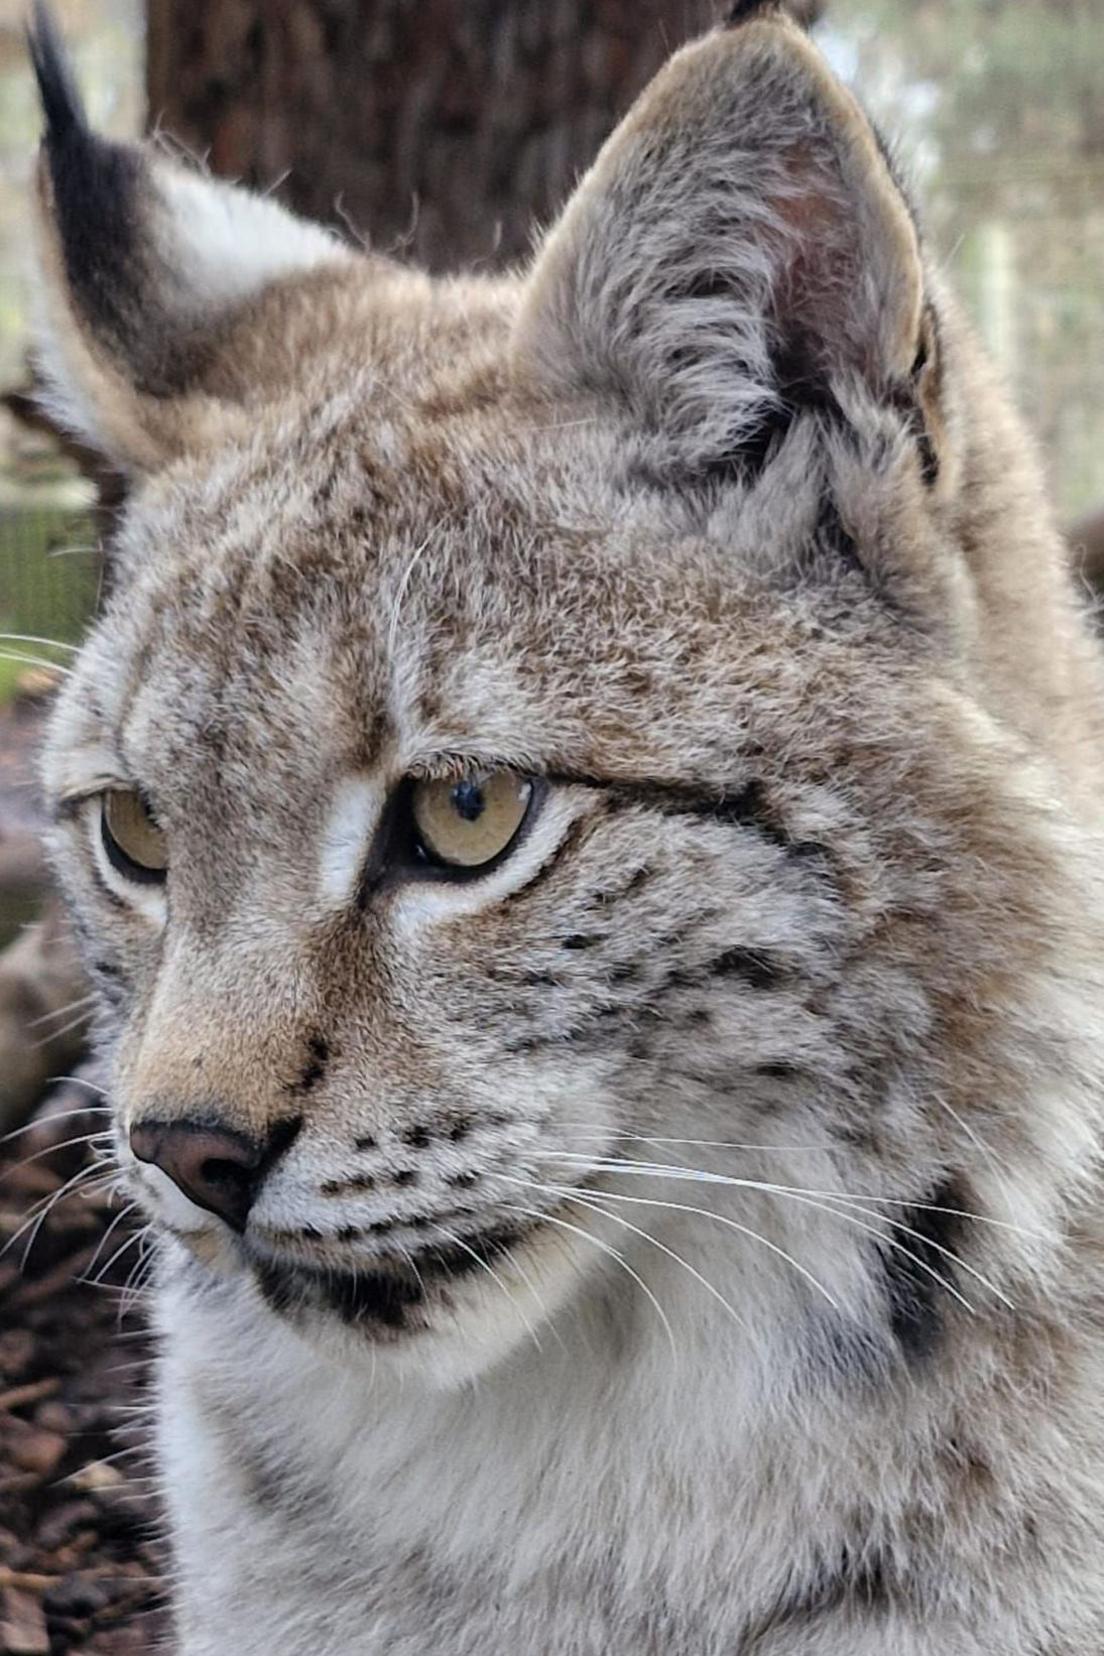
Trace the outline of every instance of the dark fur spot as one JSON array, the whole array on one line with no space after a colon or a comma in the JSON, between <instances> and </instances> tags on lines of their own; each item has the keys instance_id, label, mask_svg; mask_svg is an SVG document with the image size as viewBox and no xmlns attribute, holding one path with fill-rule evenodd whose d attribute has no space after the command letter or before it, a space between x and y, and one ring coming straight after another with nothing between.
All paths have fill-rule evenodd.
<instances>
[{"instance_id":1,"label":"dark fur spot","mask_svg":"<svg viewBox=\"0 0 1104 1656\"><path fill-rule=\"evenodd\" d=\"M504 1040L501 1045L501 1050L508 1055L517 1055L530 1054L551 1045L558 1044L563 1037L558 1034L547 1036L541 1036L531 1035Z\"/></svg>"},{"instance_id":2,"label":"dark fur spot","mask_svg":"<svg viewBox=\"0 0 1104 1656\"><path fill-rule=\"evenodd\" d=\"M300 1301L300 1296L296 1294L294 1273L267 1262L258 1262L254 1267L255 1278L261 1295L270 1308L279 1313L287 1313Z\"/></svg>"},{"instance_id":3,"label":"dark fur spot","mask_svg":"<svg viewBox=\"0 0 1104 1656\"><path fill-rule=\"evenodd\" d=\"M314 1307L324 1307L334 1311L349 1325L373 1320L389 1328L403 1327L406 1311L423 1300L422 1287L412 1271L322 1272L298 1265L282 1266L267 1262L257 1262L254 1271L260 1292L272 1309L284 1315Z\"/></svg>"},{"instance_id":4,"label":"dark fur spot","mask_svg":"<svg viewBox=\"0 0 1104 1656\"><path fill-rule=\"evenodd\" d=\"M733 791L702 795L685 786L658 782L611 782L590 784L607 787L623 801L668 813L708 819L753 830L771 843L790 852L794 845L770 799L766 785L761 778L754 777ZM585 944L563 943L565 947L587 946L597 939L588 939Z\"/></svg>"},{"instance_id":5,"label":"dark fur spot","mask_svg":"<svg viewBox=\"0 0 1104 1656\"><path fill-rule=\"evenodd\" d=\"M469 1171L465 1171L447 1177L445 1181L451 1188L470 1188L478 1182L478 1175Z\"/></svg>"},{"instance_id":6,"label":"dark fur spot","mask_svg":"<svg viewBox=\"0 0 1104 1656\"><path fill-rule=\"evenodd\" d=\"M430 1145L431 1137L429 1130L424 1126L418 1125L407 1130L403 1135L403 1141L412 1148L423 1149Z\"/></svg>"},{"instance_id":7,"label":"dark fur spot","mask_svg":"<svg viewBox=\"0 0 1104 1656\"><path fill-rule=\"evenodd\" d=\"M940 470L938 454L933 440L927 427L921 420L919 424L919 429L915 435L921 462L921 476L926 487L933 488L939 478Z\"/></svg>"},{"instance_id":8,"label":"dark fur spot","mask_svg":"<svg viewBox=\"0 0 1104 1656\"><path fill-rule=\"evenodd\" d=\"M458 1143L468 1136L472 1126L470 1119L463 1118L453 1121L448 1130L448 1136L451 1142Z\"/></svg>"},{"instance_id":9,"label":"dark fur spot","mask_svg":"<svg viewBox=\"0 0 1104 1656\"><path fill-rule=\"evenodd\" d=\"M849 1606L868 1614L887 1611L891 1606L890 1570L885 1560L877 1554L861 1561L852 1558L846 1547L836 1572L827 1573L808 1590L803 1603L793 1608L803 1619L815 1619Z\"/></svg>"},{"instance_id":10,"label":"dark fur spot","mask_svg":"<svg viewBox=\"0 0 1104 1656\"><path fill-rule=\"evenodd\" d=\"M772 1062L756 1066L755 1073L762 1076L775 1079L790 1079L796 1077L800 1072L796 1066L786 1062Z\"/></svg>"},{"instance_id":11,"label":"dark fur spot","mask_svg":"<svg viewBox=\"0 0 1104 1656\"><path fill-rule=\"evenodd\" d=\"M919 1362L933 1354L942 1334L944 1312L949 1302L947 1290L932 1272L954 1284L955 1264L942 1250L957 1251L964 1224L956 1212L932 1211L938 1209L968 1210L968 1202L960 1182L948 1177L933 1191L926 1204L904 1210L890 1227L896 1247L879 1247L889 1308L891 1329L908 1361Z\"/></svg>"},{"instance_id":12,"label":"dark fur spot","mask_svg":"<svg viewBox=\"0 0 1104 1656\"><path fill-rule=\"evenodd\" d=\"M786 976L785 970L778 961L765 952L747 948L733 948L726 951L709 963L709 970L715 976L725 977L736 976L755 989L765 989L776 987Z\"/></svg>"},{"instance_id":13,"label":"dark fur spot","mask_svg":"<svg viewBox=\"0 0 1104 1656\"><path fill-rule=\"evenodd\" d=\"M333 1310L348 1324L375 1322L394 1330L405 1325L407 1311L425 1301L423 1284L426 1278L463 1276L486 1267L491 1258L508 1250L522 1234L516 1227L476 1235L461 1244L435 1246L418 1254L417 1269L401 1267L352 1272L320 1271L299 1265L282 1266L260 1261L254 1268L261 1293L274 1310L288 1313L314 1306ZM367 1233L380 1234L392 1228L391 1222L380 1222L360 1231L350 1226L337 1232L339 1240L357 1240ZM424 1227L432 1222L427 1216L417 1222Z\"/></svg>"},{"instance_id":14,"label":"dark fur spot","mask_svg":"<svg viewBox=\"0 0 1104 1656\"><path fill-rule=\"evenodd\" d=\"M845 527L835 501L829 497L820 503L816 533L817 545L821 552L827 555L836 566L848 572L865 573L856 541Z\"/></svg>"},{"instance_id":15,"label":"dark fur spot","mask_svg":"<svg viewBox=\"0 0 1104 1656\"><path fill-rule=\"evenodd\" d=\"M419 1175L414 1169L402 1169L392 1174L392 1183L398 1187L409 1187L417 1184Z\"/></svg>"},{"instance_id":16,"label":"dark fur spot","mask_svg":"<svg viewBox=\"0 0 1104 1656\"><path fill-rule=\"evenodd\" d=\"M377 1141L375 1137L371 1135L361 1135L355 1139L354 1144L356 1150L361 1151L369 1151L377 1148Z\"/></svg>"},{"instance_id":17,"label":"dark fur spot","mask_svg":"<svg viewBox=\"0 0 1104 1656\"><path fill-rule=\"evenodd\" d=\"M371 1175L360 1174L344 1179L332 1179L324 1182L320 1187L320 1193L325 1196L339 1196L351 1193L364 1193L374 1189L376 1181Z\"/></svg>"},{"instance_id":18,"label":"dark fur spot","mask_svg":"<svg viewBox=\"0 0 1104 1656\"><path fill-rule=\"evenodd\" d=\"M849 1613L856 1618L879 1619L887 1615L902 1595L890 1563L877 1554L857 1559L845 1545L838 1563L825 1562L820 1573L802 1589L782 1598L770 1611L747 1630L739 1645L741 1656L756 1656L762 1642L769 1640L773 1649L778 1634L801 1635L825 1617Z\"/></svg>"},{"instance_id":19,"label":"dark fur spot","mask_svg":"<svg viewBox=\"0 0 1104 1656\"><path fill-rule=\"evenodd\" d=\"M700 814L709 814L719 821L751 827L775 844L788 849L792 843L776 814L771 808L765 784L759 778L753 778L735 795L724 797Z\"/></svg>"},{"instance_id":20,"label":"dark fur spot","mask_svg":"<svg viewBox=\"0 0 1104 1656\"><path fill-rule=\"evenodd\" d=\"M561 941L561 947L566 950L573 951L580 951L592 947L598 940L592 936L581 934L570 934Z\"/></svg>"},{"instance_id":21,"label":"dark fur spot","mask_svg":"<svg viewBox=\"0 0 1104 1656\"><path fill-rule=\"evenodd\" d=\"M429 1261L433 1268L450 1276L462 1276L484 1268L490 1260L508 1251L518 1240L522 1232L514 1227L505 1228L473 1237L464 1248L456 1245L436 1247L417 1258L420 1265L424 1258Z\"/></svg>"},{"instance_id":22,"label":"dark fur spot","mask_svg":"<svg viewBox=\"0 0 1104 1656\"><path fill-rule=\"evenodd\" d=\"M795 417L795 411L781 402L766 414L756 429L743 438L737 452L708 465L708 478L720 482L725 481L726 477L745 478L752 477L762 472L774 458L793 425Z\"/></svg>"},{"instance_id":23,"label":"dark fur spot","mask_svg":"<svg viewBox=\"0 0 1104 1656\"><path fill-rule=\"evenodd\" d=\"M325 1038L318 1034L312 1034L307 1041L308 1058L296 1082L292 1084L289 1090L301 1093L309 1093L324 1077L330 1054L329 1045Z\"/></svg>"},{"instance_id":24,"label":"dark fur spot","mask_svg":"<svg viewBox=\"0 0 1104 1656\"><path fill-rule=\"evenodd\" d=\"M373 1320L391 1328L404 1327L406 1312L423 1301L422 1289L415 1278L383 1272L369 1272L352 1275L329 1275L320 1280L321 1297L348 1325Z\"/></svg>"}]
</instances>

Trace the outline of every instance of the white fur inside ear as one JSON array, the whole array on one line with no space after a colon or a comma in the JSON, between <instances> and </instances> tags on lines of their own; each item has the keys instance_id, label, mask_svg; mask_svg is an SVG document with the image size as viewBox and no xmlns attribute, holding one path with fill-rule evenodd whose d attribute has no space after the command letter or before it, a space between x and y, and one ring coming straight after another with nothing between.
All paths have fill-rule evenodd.
<instances>
[{"instance_id":1,"label":"white fur inside ear","mask_svg":"<svg viewBox=\"0 0 1104 1656\"><path fill-rule=\"evenodd\" d=\"M859 380L876 395L908 371L915 359L924 283L916 231L869 122L808 41L780 16L709 35L675 55L608 141L538 256L514 327L514 361L521 373L558 397L605 391L630 413L647 437L646 465L658 475L698 473L765 439L799 394L815 400L831 382Z\"/></svg>"},{"instance_id":2,"label":"white fur inside ear","mask_svg":"<svg viewBox=\"0 0 1104 1656\"><path fill-rule=\"evenodd\" d=\"M271 199L162 161L155 161L151 170L159 198L157 234L161 255L174 277L177 295L186 311L201 314L247 297L277 279L350 259L351 253L335 235L315 224L298 219Z\"/></svg>"}]
</instances>

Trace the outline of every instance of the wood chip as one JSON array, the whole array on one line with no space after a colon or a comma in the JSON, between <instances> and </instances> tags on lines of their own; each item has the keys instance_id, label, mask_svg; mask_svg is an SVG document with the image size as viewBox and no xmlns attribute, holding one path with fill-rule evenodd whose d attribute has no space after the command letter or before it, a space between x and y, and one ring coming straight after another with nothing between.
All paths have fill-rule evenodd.
<instances>
[{"instance_id":1,"label":"wood chip","mask_svg":"<svg viewBox=\"0 0 1104 1656\"><path fill-rule=\"evenodd\" d=\"M57 1584L59 1577L40 1573L16 1570L0 1564L0 1589L12 1587L34 1593L41 1593Z\"/></svg>"},{"instance_id":2,"label":"wood chip","mask_svg":"<svg viewBox=\"0 0 1104 1656\"><path fill-rule=\"evenodd\" d=\"M66 1438L61 1434L28 1426L25 1430L12 1434L8 1441L8 1458L19 1470L32 1474L40 1481L46 1481L55 1474L65 1454L67 1446Z\"/></svg>"},{"instance_id":3,"label":"wood chip","mask_svg":"<svg viewBox=\"0 0 1104 1656\"><path fill-rule=\"evenodd\" d=\"M6 1587L0 1595L0 1646L7 1656L50 1656L50 1643L44 1611L40 1601L35 1595L20 1588Z\"/></svg>"},{"instance_id":4,"label":"wood chip","mask_svg":"<svg viewBox=\"0 0 1104 1656\"><path fill-rule=\"evenodd\" d=\"M61 1289L76 1281L89 1268L96 1256L99 1244L77 1251L36 1281L30 1282L12 1294L8 1304L11 1310L23 1310L48 1300Z\"/></svg>"},{"instance_id":5,"label":"wood chip","mask_svg":"<svg viewBox=\"0 0 1104 1656\"><path fill-rule=\"evenodd\" d=\"M125 1476L118 1468L103 1461L94 1461L84 1465L71 1475L69 1483L82 1493L97 1493L116 1488L125 1483Z\"/></svg>"},{"instance_id":6,"label":"wood chip","mask_svg":"<svg viewBox=\"0 0 1104 1656\"><path fill-rule=\"evenodd\" d=\"M12 1388L5 1392L0 1392L0 1412L8 1412L53 1396L60 1388L60 1380L55 1377L49 1377L39 1381Z\"/></svg>"}]
</instances>

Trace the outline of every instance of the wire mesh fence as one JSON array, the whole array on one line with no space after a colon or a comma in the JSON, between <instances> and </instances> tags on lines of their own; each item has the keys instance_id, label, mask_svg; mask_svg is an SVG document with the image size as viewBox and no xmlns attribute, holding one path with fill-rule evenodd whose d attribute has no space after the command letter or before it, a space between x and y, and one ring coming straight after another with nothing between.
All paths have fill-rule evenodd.
<instances>
[{"instance_id":1,"label":"wire mesh fence","mask_svg":"<svg viewBox=\"0 0 1104 1656\"><path fill-rule=\"evenodd\" d=\"M63 664L68 652L54 649L46 640L64 644L78 641L95 607L100 579L100 558L96 525L86 510L54 505L0 505L0 634L7 635L0 640L0 701L9 698L27 670L52 663Z\"/></svg>"}]
</instances>

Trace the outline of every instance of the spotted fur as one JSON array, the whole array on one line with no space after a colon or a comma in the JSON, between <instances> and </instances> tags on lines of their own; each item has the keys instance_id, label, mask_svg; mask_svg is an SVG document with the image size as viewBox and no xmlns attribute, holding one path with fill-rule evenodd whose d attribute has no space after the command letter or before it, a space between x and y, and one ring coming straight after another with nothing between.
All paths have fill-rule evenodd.
<instances>
[{"instance_id":1,"label":"spotted fur","mask_svg":"<svg viewBox=\"0 0 1104 1656\"><path fill-rule=\"evenodd\" d=\"M57 704L46 763L57 863L103 992L101 1031L125 1179L158 1227L159 1447L176 1557L180 1651L196 1656L1097 1656L1104 1639L1104 1359L1102 1355L1100 670L1023 433L938 279L876 135L810 44L775 8L750 6L673 59L611 139L526 272L431 282L143 149L114 150L90 133L41 19L36 49L49 125L42 170L42 358L51 409L132 476L109 599ZM396 849L411 779L490 765L534 778L534 803L516 844L482 873L446 879ZM130 1151L130 1131L150 1125L238 1135L264 1173L239 1235ZM97 794L140 787L170 846L168 884L128 891L97 848Z\"/></svg>"}]
</instances>

